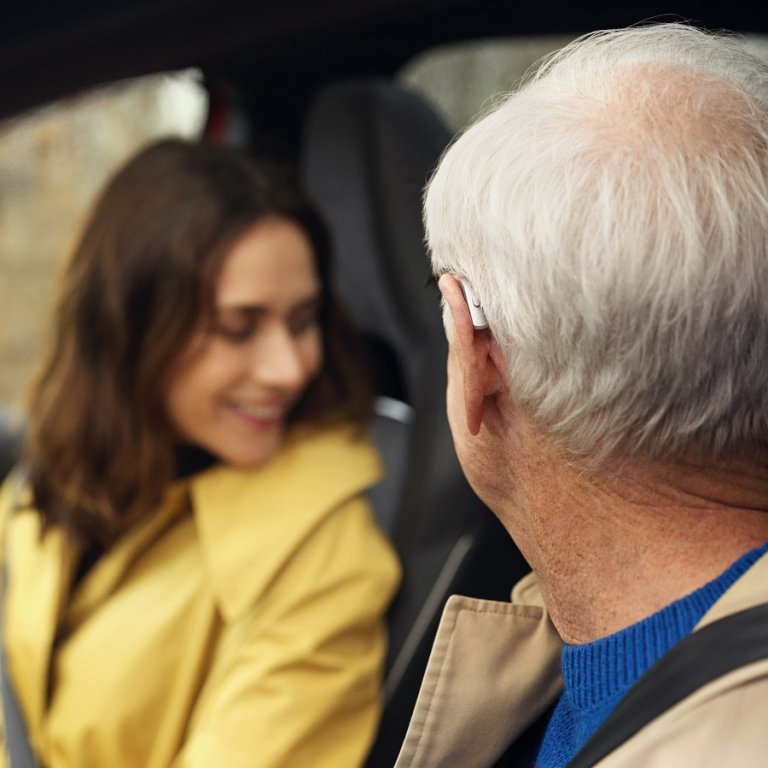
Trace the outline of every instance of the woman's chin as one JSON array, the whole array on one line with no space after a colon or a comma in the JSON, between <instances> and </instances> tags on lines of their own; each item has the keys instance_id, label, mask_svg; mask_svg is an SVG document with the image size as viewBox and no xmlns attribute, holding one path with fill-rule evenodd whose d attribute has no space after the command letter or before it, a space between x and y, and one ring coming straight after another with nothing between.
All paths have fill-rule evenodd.
<instances>
[{"instance_id":1,"label":"woman's chin","mask_svg":"<svg viewBox=\"0 0 768 768\"><path fill-rule=\"evenodd\" d=\"M264 435L257 441L253 441L249 443L224 446L216 453L223 463L243 469L254 469L268 462L280 451L284 442L284 430L277 429L270 435Z\"/></svg>"}]
</instances>

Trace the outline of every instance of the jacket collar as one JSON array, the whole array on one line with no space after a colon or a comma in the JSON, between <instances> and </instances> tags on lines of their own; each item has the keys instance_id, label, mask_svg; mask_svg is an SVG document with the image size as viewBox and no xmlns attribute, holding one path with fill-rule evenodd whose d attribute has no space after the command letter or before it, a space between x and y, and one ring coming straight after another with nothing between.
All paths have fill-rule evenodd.
<instances>
[{"instance_id":1,"label":"jacket collar","mask_svg":"<svg viewBox=\"0 0 768 768\"><path fill-rule=\"evenodd\" d=\"M472 768L493 764L506 747L540 716L558 694L562 685L559 672L560 639L549 620L535 578L531 573L516 586L510 603L451 596L446 604L414 712L396 767L450 765Z\"/></svg>"},{"instance_id":2,"label":"jacket collar","mask_svg":"<svg viewBox=\"0 0 768 768\"><path fill-rule=\"evenodd\" d=\"M362 493L379 479L381 470L377 455L366 439L354 434L350 428L318 430L303 428L290 434L283 449L266 464L255 470L218 466L190 479L190 493L204 561L209 571L216 600L225 618L230 620L243 612L274 577L285 560L326 516L341 503Z\"/></svg>"}]
</instances>

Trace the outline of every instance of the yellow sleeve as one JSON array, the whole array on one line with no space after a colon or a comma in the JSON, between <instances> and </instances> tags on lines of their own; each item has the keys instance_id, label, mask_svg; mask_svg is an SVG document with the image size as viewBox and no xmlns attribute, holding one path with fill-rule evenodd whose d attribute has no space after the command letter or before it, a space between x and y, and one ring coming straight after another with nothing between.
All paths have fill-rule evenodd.
<instances>
[{"instance_id":1,"label":"yellow sleeve","mask_svg":"<svg viewBox=\"0 0 768 768\"><path fill-rule=\"evenodd\" d=\"M384 614L399 579L399 567L388 543L374 524L367 501L359 497L338 508L308 535L259 601L245 615L226 624L192 716L190 730L173 768L209 768L215 766L258 768L353 768L362 764L372 742L380 713L381 672L385 651Z\"/></svg>"}]
</instances>

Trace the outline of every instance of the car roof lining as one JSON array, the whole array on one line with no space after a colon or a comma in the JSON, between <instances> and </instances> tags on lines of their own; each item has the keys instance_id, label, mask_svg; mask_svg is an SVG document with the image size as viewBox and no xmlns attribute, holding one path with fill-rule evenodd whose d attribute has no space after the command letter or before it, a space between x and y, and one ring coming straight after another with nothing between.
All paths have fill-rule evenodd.
<instances>
[{"instance_id":1,"label":"car roof lining","mask_svg":"<svg viewBox=\"0 0 768 768\"><path fill-rule=\"evenodd\" d=\"M250 79L257 91L283 93L298 88L300 97L307 100L318 87L338 77L390 74L413 56L432 45L475 37L539 34L574 34L591 29L625 25L649 18L672 19L646 0L626 0L622 5L601 0L577 3L561 0L540 4L490 0L289 0L267 3L238 0L83 0L75 4L19 1L4 10L0 39L0 119L102 83L141 75L196 66L219 75ZM718 27L755 32L768 31L768 4L739 4L724 0L705 2L678 2L675 17Z\"/></svg>"}]
</instances>

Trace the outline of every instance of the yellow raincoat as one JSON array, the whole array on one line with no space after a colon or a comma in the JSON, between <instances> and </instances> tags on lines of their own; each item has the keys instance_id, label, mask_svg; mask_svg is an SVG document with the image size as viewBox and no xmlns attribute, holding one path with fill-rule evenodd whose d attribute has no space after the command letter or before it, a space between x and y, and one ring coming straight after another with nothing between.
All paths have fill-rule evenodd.
<instances>
[{"instance_id":1,"label":"yellow raincoat","mask_svg":"<svg viewBox=\"0 0 768 768\"><path fill-rule=\"evenodd\" d=\"M380 671L386 646L382 618L400 576L396 558L375 524L363 492L380 476L377 456L365 440L354 440L347 429L293 434L280 454L256 471L217 466L172 486L162 507L122 537L69 594L80 551L59 529L52 529L41 540L39 517L32 511L13 513L4 529L9 578L6 623L6 656L36 753L47 768L300 768L343 768L361 765L375 731L379 710ZM0 494L0 515L7 516L12 478Z\"/></svg>"}]
</instances>

